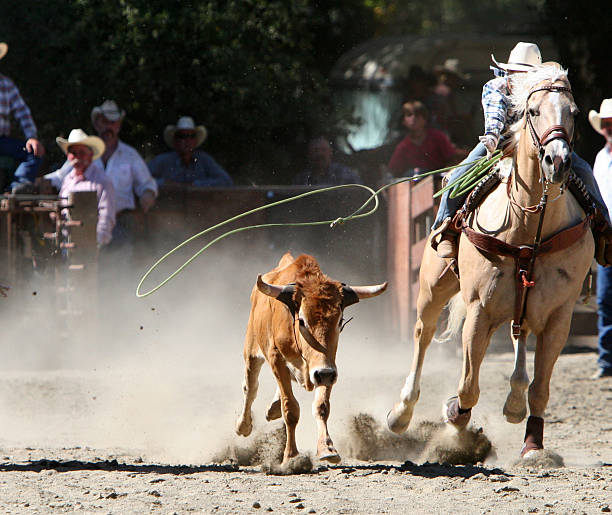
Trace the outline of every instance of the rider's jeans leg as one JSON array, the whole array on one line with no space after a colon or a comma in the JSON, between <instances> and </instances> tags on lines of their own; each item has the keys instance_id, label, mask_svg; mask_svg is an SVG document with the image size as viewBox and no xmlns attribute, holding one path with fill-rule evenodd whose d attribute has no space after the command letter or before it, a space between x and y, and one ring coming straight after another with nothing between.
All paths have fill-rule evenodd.
<instances>
[{"instance_id":1,"label":"rider's jeans leg","mask_svg":"<svg viewBox=\"0 0 612 515\"><path fill-rule=\"evenodd\" d=\"M463 204L469 192L454 198L449 197L450 191L446 191L441 198L440 204L436 218L433 225L432 229L436 229L446 218L454 216L458 210ZM478 143L475 147L461 164L451 172L448 183L452 182L464 174L473 166L473 162L487 154L486 148L482 143Z\"/></svg>"}]
</instances>

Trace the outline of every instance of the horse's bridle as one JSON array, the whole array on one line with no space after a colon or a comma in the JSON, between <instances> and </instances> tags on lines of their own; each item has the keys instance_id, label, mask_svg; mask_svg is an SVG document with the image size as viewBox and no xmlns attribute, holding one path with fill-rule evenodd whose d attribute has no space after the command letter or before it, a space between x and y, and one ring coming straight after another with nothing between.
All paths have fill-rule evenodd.
<instances>
[{"instance_id":1,"label":"horse's bridle","mask_svg":"<svg viewBox=\"0 0 612 515\"><path fill-rule=\"evenodd\" d=\"M528 103L531 96L535 93L541 91L549 91L558 92L565 91L572 95L573 95L571 88L563 86L548 85L538 88L531 91L526 99L525 112L526 121L528 125L534 144L538 150L541 159L545 151L545 146L550 142L556 139L561 139L567 142L571 150L573 146L572 139L563 125L554 125L550 127L539 137L536 131L529 111L529 107Z\"/></svg>"},{"instance_id":2,"label":"horse's bridle","mask_svg":"<svg viewBox=\"0 0 612 515\"><path fill-rule=\"evenodd\" d=\"M561 139L567 142L571 151L573 147L573 142L565 127L561 125L554 125L549 128L539 137L533 123L532 118L529 112L529 99L534 93L542 91L555 92L565 91L574 96L570 87L551 85L543 86L533 90L529 94L525 102L525 118L534 144L538 150L539 160L543 159L546 145L556 139ZM507 192L510 203L516 206L524 212L535 213L542 213L547 197L548 182L542 172L540 181L541 180L544 190L544 194L539 204L525 207L520 205L513 200L511 194L511 180L508 181L507 188Z\"/></svg>"}]
</instances>

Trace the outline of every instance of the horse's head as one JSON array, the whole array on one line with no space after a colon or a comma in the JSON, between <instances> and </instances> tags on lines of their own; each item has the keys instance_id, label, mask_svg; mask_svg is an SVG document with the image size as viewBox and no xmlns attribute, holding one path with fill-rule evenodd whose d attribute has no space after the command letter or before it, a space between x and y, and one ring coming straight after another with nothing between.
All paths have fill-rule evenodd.
<instances>
[{"instance_id":1,"label":"horse's head","mask_svg":"<svg viewBox=\"0 0 612 515\"><path fill-rule=\"evenodd\" d=\"M557 184L565 182L570 170L575 118L579 111L574 101L566 70L554 65L542 65L529 72L513 75L512 80L512 100L514 108L522 117L520 133L530 132L530 151L532 157L539 159L543 176L548 182Z\"/></svg>"}]
</instances>

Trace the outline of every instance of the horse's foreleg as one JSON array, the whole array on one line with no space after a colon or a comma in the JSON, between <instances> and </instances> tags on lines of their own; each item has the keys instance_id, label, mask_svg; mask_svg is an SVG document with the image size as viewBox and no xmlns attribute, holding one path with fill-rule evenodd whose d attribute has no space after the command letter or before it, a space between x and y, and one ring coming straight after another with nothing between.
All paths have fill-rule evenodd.
<instances>
[{"instance_id":1,"label":"horse's foreleg","mask_svg":"<svg viewBox=\"0 0 612 515\"><path fill-rule=\"evenodd\" d=\"M420 395L420 383L423 364L427 349L436 331L437 321L444 306L448 301L458 290L458 281L450 270L441 276L447 264L435 255L432 249L426 248L420 275L420 288L417 303L417 318L414 331L414 340L413 358L410 372L400 393L400 399L389 412L387 416L387 422L389 429L396 433L400 433L406 430L411 420L414 408Z\"/></svg>"},{"instance_id":2,"label":"horse's foreleg","mask_svg":"<svg viewBox=\"0 0 612 515\"><path fill-rule=\"evenodd\" d=\"M462 338L463 342L463 357L462 376L459 384L457 397L449 399L444 407L447 421L459 427L464 427L469 421L472 407L478 402L480 390L479 385L479 373L481 364L490 340L493 329L487 314L481 309L479 301L467 306L466 319L464 323Z\"/></svg>"},{"instance_id":3,"label":"horse's foreleg","mask_svg":"<svg viewBox=\"0 0 612 515\"><path fill-rule=\"evenodd\" d=\"M503 413L507 421L511 423L519 423L525 418L527 409L526 398L526 392L529 385L529 380L526 363L526 341L529 333L523 330L518 338L512 338L515 352L515 363L514 370L510 379L510 383L511 389L508 395L503 409Z\"/></svg>"},{"instance_id":4,"label":"horse's foreleg","mask_svg":"<svg viewBox=\"0 0 612 515\"><path fill-rule=\"evenodd\" d=\"M414 332L414 345L413 358L411 370L400 393L400 399L389 412L387 416L387 421L389 429L396 433L404 432L407 428L411 420L414 407L418 400L420 393L420 382L423 364L426 351L435 333L437 316L432 324L425 324L421 318L417 319Z\"/></svg>"},{"instance_id":5,"label":"horse's foreleg","mask_svg":"<svg viewBox=\"0 0 612 515\"><path fill-rule=\"evenodd\" d=\"M573 303L568 304L550 315L543 332L538 335L535 357L533 380L529 387L528 398L530 414L527 424L524 444L521 453L524 457L530 451L543 449L543 416L548 402L550 381L554 366L567 340L570 327Z\"/></svg>"}]
</instances>

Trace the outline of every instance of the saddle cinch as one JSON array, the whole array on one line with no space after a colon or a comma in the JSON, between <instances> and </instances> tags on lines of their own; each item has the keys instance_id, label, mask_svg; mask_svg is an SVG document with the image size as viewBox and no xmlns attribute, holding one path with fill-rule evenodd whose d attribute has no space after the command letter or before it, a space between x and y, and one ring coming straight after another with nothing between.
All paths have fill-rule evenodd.
<instances>
[{"instance_id":1,"label":"saddle cinch","mask_svg":"<svg viewBox=\"0 0 612 515\"><path fill-rule=\"evenodd\" d=\"M567 181L567 189L576 199L587 216L584 223L579 224L569 229L575 232L583 230L590 225L595 242L595 260L603 266L612 265L604 257L607 243L601 232L606 223L604 217L596 206L584 183L578 176L571 172ZM458 239L466 230L465 220L483 201L487 196L503 179L509 175L509 166L513 165L511 157L501 160L492 170L477 183L466 199L462 207L448 224L444 224L435 232L451 231L455 232ZM572 233L565 234L567 230L552 237L552 245L556 246L567 242ZM470 234L475 240L480 240L480 234L468 228ZM433 247L435 238L431 239Z\"/></svg>"}]
</instances>

